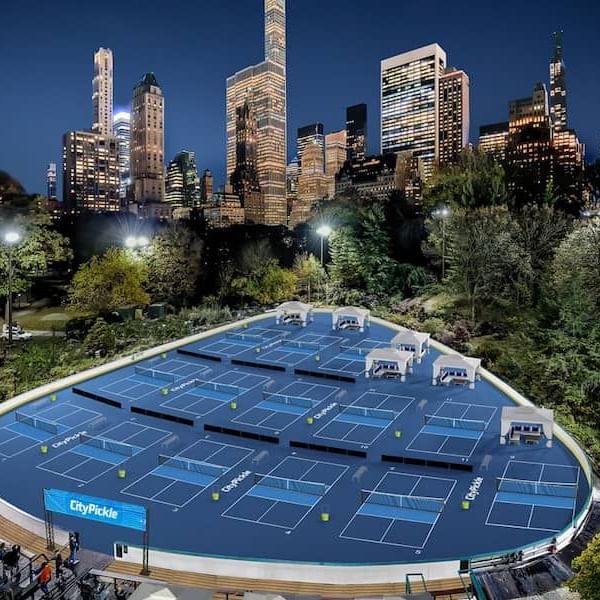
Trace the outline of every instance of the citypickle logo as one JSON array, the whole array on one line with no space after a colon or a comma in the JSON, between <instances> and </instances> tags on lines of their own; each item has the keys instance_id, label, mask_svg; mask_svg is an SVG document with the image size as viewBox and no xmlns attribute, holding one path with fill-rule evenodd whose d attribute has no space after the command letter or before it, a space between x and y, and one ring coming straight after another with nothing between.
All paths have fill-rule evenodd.
<instances>
[{"instance_id":1,"label":"citypickle logo","mask_svg":"<svg viewBox=\"0 0 600 600\"><path fill-rule=\"evenodd\" d=\"M95 516L101 519L108 519L116 521L119 520L119 512L111 506L103 506L93 503L85 503L73 498L69 503L70 510L74 513L80 514L83 517Z\"/></svg>"},{"instance_id":2,"label":"citypickle logo","mask_svg":"<svg viewBox=\"0 0 600 600\"><path fill-rule=\"evenodd\" d=\"M318 413L314 415L314 420L318 420L322 418L337 406L338 406L337 402L333 402L327 406Z\"/></svg>"},{"instance_id":3,"label":"citypickle logo","mask_svg":"<svg viewBox=\"0 0 600 600\"><path fill-rule=\"evenodd\" d=\"M67 437L62 440L59 441L52 444L52 448L59 448L79 439L81 435L83 435L87 434L87 431L82 431L75 434Z\"/></svg>"},{"instance_id":4,"label":"citypickle logo","mask_svg":"<svg viewBox=\"0 0 600 600\"><path fill-rule=\"evenodd\" d=\"M221 490L222 492L227 493L233 490L239 486L252 472L247 470L243 472L236 477L228 484L222 487Z\"/></svg>"},{"instance_id":5,"label":"citypickle logo","mask_svg":"<svg viewBox=\"0 0 600 600\"><path fill-rule=\"evenodd\" d=\"M483 482L483 477L478 477L473 479L468 492L465 496L465 500L474 501L480 493L480 489Z\"/></svg>"}]
</instances>

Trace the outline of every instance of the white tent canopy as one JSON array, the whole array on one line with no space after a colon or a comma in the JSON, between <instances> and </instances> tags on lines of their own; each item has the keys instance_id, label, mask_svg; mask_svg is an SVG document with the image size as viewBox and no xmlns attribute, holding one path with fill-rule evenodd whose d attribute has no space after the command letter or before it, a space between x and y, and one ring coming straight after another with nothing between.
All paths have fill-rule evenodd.
<instances>
[{"instance_id":1,"label":"white tent canopy","mask_svg":"<svg viewBox=\"0 0 600 600\"><path fill-rule=\"evenodd\" d=\"M479 378L479 371L481 364L481 359L468 357L456 354L442 355L433 362L433 369L432 384L468 383L472 390L475 386L475 380Z\"/></svg>"},{"instance_id":2,"label":"white tent canopy","mask_svg":"<svg viewBox=\"0 0 600 600\"><path fill-rule=\"evenodd\" d=\"M344 307L336 309L332 313L332 330L345 329L357 329L361 332L364 332L365 326L369 328L370 322L370 310L357 307Z\"/></svg>"},{"instance_id":3,"label":"white tent canopy","mask_svg":"<svg viewBox=\"0 0 600 600\"><path fill-rule=\"evenodd\" d=\"M311 305L296 301L290 301L281 304L276 311L276 324L294 324L306 327L307 323L313 321L313 307Z\"/></svg>"},{"instance_id":4,"label":"white tent canopy","mask_svg":"<svg viewBox=\"0 0 600 600\"><path fill-rule=\"evenodd\" d=\"M365 375L367 378L371 376L376 377L395 376L399 376L401 381L405 382L407 373L411 373L414 359L413 353L400 350L396 348L376 348L368 353L365 360Z\"/></svg>"},{"instance_id":5,"label":"white tent canopy","mask_svg":"<svg viewBox=\"0 0 600 600\"><path fill-rule=\"evenodd\" d=\"M500 444L506 444L508 435L509 442L515 443L520 442L522 438L526 441L539 441L543 433L547 441L547 446L551 448L552 444L554 421L554 414L552 410L533 406L506 406L502 408L501 419Z\"/></svg>"},{"instance_id":6,"label":"white tent canopy","mask_svg":"<svg viewBox=\"0 0 600 600\"><path fill-rule=\"evenodd\" d=\"M404 351L412 352L418 364L420 363L422 358L425 354L429 346L430 338L430 334L409 330L407 329L397 334L391 341L391 346Z\"/></svg>"}]
</instances>

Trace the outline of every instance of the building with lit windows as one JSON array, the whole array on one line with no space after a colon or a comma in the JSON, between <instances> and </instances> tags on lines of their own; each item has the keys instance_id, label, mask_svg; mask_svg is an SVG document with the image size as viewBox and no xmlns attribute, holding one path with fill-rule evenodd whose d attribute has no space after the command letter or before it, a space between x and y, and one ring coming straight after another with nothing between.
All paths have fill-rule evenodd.
<instances>
[{"instance_id":1,"label":"building with lit windows","mask_svg":"<svg viewBox=\"0 0 600 600\"><path fill-rule=\"evenodd\" d=\"M86 131L73 131L65 134L63 140L63 201L65 208L73 212L85 211L102 212L118 211L122 208L119 195L120 183L119 160L119 140L112 136L105 136L99 133Z\"/></svg>"},{"instance_id":2,"label":"building with lit windows","mask_svg":"<svg viewBox=\"0 0 600 600\"><path fill-rule=\"evenodd\" d=\"M481 126L479 132L479 137L478 148L484 153L492 157L498 162L503 163L506 159L506 154L508 142L509 122L502 122L500 123L491 124Z\"/></svg>"},{"instance_id":3,"label":"building with lit windows","mask_svg":"<svg viewBox=\"0 0 600 600\"><path fill-rule=\"evenodd\" d=\"M236 167L236 131L237 109L247 101L254 108L257 124L257 137L256 141L258 182L262 193L262 199L257 207L256 222L269 225L285 225L287 221L286 182L286 123L286 21L285 0L264 0L265 26L265 61L246 68L227 78L226 105L227 157L227 178L230 178Z\"/></svg>"},{"instance_id":4,"label":"building with lit windows","mask_svg":"<svg viewBox=\"0 0 600 600\"><path fill-rule=\"evenodd\" d=\"M439 99L440 79L446 70L446 52L437 44L432 44L381 61L381 154L409 151L416 157L422 160L425 177L430 175L439 156Z\"/></svg>"},{"instance_id":5,"label":"building with lit windows","mask_svg":"<svg viewBox=\"0 0 600 600\"><path fill-rule=\"evenodd\" d=\"M318 145L322 153L324 159L325 157L325 140L323 124L318 122L313 124L308 125L298 128L297 133L297 145L296 155L298 160L300 172L302 172L302 159L304 152L305 146L314 144Z\"/></svg>"},{"instance_id":6,"label":"building with lit windows","mask_svg":"<svg viewBox=\"0 0 600 600\"><path fill-rule=\"evenodd\" d=\"M49 162L47 169L47 199L51 202L57 201L57 166L55 162Z\"/></svg>"},{"instance_id":7,"label":"building with lit windows","mask_svg":"<svg viewBox=\"0 0 600 600\"><path fill-rule=\"evenodd\" d=\"M225 186L225 188L213 194L211 205L204 209L204 215L207 225L211 229L225 228L234 225L244 224L246 219L244 208L239 197L233 190L231 186Z\"/></svg>"},{"instance_id":8,"label":"building with lit windows","mask_svg":"<svg viewBox=\"0 0 600 600\"><path fill-rule=\"evenodd\" d=\"M326 175L322 147L315 140L304 147L304 161L298 177L298 189L296 199L292 205L289 221L289 226L293 228L300 223L307 222L315 206L321 201L329 197L333 184L334 178Z\"/></svg>"},{"instance_id":9,"label":"building with lit windows","mask_svg":"<svg viewBox=\"0 0 600 600\"><path fill-rule=\"evenodd\" d=\"M550 118L547 89L543 83L538 83L535 87L532 96L511 101L509 105L509 130L506 161L508 174L509 184L518 201L538 201L542 199L548 184L552 181L553 167L552 127Z\"/></svg>"},{"instance_id":10,"label":"building with lit windows","mask_svg":"<svg viewBox=\"0 0 600 600\"><path fill-rule=\"evenodd\" d=\"M173 208L186 208L191 209L199 206L200 202L200 181L197 170L195 157L195 153L190 151L180 151L168 165L165 186L165 201L170 204Z\"/></svg>"},{"instance_id":11,"label":"building with lit windows","mask_svg":"<svg viewBox=\"0 0 600 600\"><path fill-rule=\"evenodd\" d=\"M113 135L119 139L119 158L120 180L120 196L124 205L126 203L127 191L130 181L130 127L131 117L129 112L122 111L115 114L113 118Z\"/></svg>"},{"instance_id":12,"label":"building with lit windows","mask_svg":"<svg viewBox=\"0 0 600 600\"><path fill-rule=\"evenodd\" d=\"M134 88L131 117L130 160L131 186L133 200L140 208L148 204L161 203L164 199L164 98L160 87L153 73L147 73L143 78Z\"/></svg>"},{"instance_id":13,"label":"building with lit windows","mask_svg":"<svg viewBox=\"0 0 600 600\"><path fill-rule=\"evenodd\" d=\"M255 112L247 98L243 105L236 109L236 166L230 178L230 182L234 193L238 196L242 206L245 210L246 221L253 223L260 223L264 206L261 189L259 185L257 163L257 149L258 127Z\"/></svg>"},{"instance_id":14,"label":"building with lit windows","mask_svg":"<svg viewBox=\"0 0 600 600\"><path fill-rule=\"evenodd\" d=\"M355 194L362 198L373 198L383 202L389 198L390 193L396 189L396 180L395 175L396 171L397 157L393 152L383 155L366 156L364 160L347 161L335 179L335 195L350 195Z\"/></svg>"},{"instance_id":15,"label":"building with lit windows","mask_svg":"<svg viewBox=\"0 0 600 600\"><path fill-rule=\"evenodd\" d=\"M113 57L111 49L99 48L94 55L94 77L92 81L92 87L93 119L92 130L103 135L111 136L113 132Z\"/></svg>"},{"instance_id":16,"label":"building with lit windows","mask_svg":"<svg viewBox=\"0 0 600 600\"><path fill-rule=\"evenodd\" d=\"M455 163L463 149L467 147L469 142L470 110L469 78L464 71L452 68L446 70L444 74L440 76L439 81L439 165Z\"/></svg>"},{"instance_id":17,"label":"building with lit windows","mask_svg":"<svg viewBox=\"0 0 600 600\"><path fill-rule=\"evenodd\" d=\"M346 108L346 157L347 161L362 160L367 156L367 105L363 103L351 106Z\"/></svg>"},{"instance_id":18,"label":"building with lit windows","mask_svg":"<svg viewBox=\"0 0 600 600\"><path fill-rule=\"evenodd\" d=\"M201 178L200 185L200 197L202 204L208 201L212 198L213 192L213 187L214 185L212 172L208 169L205 169Z\"/></svg>"},{"instance_id":19,"label":"building with lit windows","mask_svg":"<svg viewBox=\"0 0 600 600\"><path fill-rule=\"evenodd\" d=\"M336 131L325 135L325 171L326 175L333 177L340 171L346 160L347 152L346 142L347 138L346 129Z\"/></svg>"},{"instance_id":20,"label":"building with lit windows","mask_svg":"<svg viewBox=\"0 0 600 600\"><path fill-rule=\"evenodd\" d=\"M566 69L562 55L562 31L554 32L554 50L552 59L550 65L550 113L553 129L555 133L565 130L567 127L567 100L566 77Z\"/></svg>"}]
</instances>

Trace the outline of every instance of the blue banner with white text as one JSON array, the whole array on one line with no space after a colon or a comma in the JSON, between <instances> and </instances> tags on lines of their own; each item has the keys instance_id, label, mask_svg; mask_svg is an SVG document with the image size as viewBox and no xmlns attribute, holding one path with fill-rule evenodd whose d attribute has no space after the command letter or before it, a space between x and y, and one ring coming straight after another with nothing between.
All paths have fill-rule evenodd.
<instances>
[{"instance_id":1,"label":"blue banner with white text","mask_svg":"<svg viewBox=\"0 0 600 600\"><path fill-rule=\"evenodd\" d=\"M84 495L78 493L53 489L44 489L44 503L46 510L53 512L103 523L146 532L147 522L146 507Z\"/></svg>"}]
</instances>

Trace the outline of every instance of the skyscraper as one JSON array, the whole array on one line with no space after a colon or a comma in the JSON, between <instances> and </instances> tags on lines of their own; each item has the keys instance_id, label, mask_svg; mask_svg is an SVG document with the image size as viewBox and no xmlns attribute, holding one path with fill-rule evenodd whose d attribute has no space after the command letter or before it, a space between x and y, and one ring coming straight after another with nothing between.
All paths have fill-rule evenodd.
<instances>
[{"instance_id":1,"label":"skyscraper","mask_svg":"<svg viewBox=\"0 0 600 600\"><path fill-rule=\"evenodd\" d=\"M479 149L484 153L492 157L497 161L501 163L505 161L508 141L509 123L507 122L498 123L480 126L479 141Z\"/></svg>"},{"instance_id":2,"label":"skyscraper","mask_svg":"<svg viewBox=\"0 0 600 600\"><path fill-rule=\"evenodd\" d=\"M439 97L440 77L444 74L446 67L446 53L439 45L434 43L381 61L381 153L411 151L413 155L422 160L423 171L426 178L431 174L434 164L439 157Z\"/></svg>"},{"instance_id":3,"label":"skyscraper","mask_svg":"<svg viewBox=\"0 0 600 600\"><path fill-rule=\"evenodd\" d=\"M114 137L88 131L73 131L65 134L63 141L63 200L66 207L71 210L82 211L106 212L119 211L121 207L119 196L119 189L120 185L118 140Z\"/></svg>"},{"instance_id":4,"label":"skyscraper","mask_svg":"<svg viewBox=\"0 0 600 600\"><path fill-rule=\"evenodd\" d=\"M119 160L120 182L120 198L124 204L127 196L127 189L130 184L130 128L131 116L129 112L122 111L115 114L113 118L113 135L119 139Z\"/></svg>"},{"instance_id":5,"label":"skyscraper","mask_svg":"<svg viewBox=\"0 0 600 600\"><path fill-rule=\"evenodd\" d=\"M469 99L469 78L464 71L452 68L446 70L439 80L439 162L442 166L456 161L461 152L469 143L470 112Z\"/></svg>"},{"instance_id":6,"label":"skyscraper","mask_svg":"<svg viewBox=\"0 0 600 600\"><path fill-rule=\"evenodd\" d=\"M363 160L367 154L367 105L363 103L346 108L346 132L347 154L347 160L351 161L358 160Z\"/></svg>"},{"instance_id":7,"label":"skyscraper","mask_svg":"<svg viewBox=\"0 0 600 600\"><path fill-rule=\"evenodd\" d=\"M210 200L213 194L213 177L212 172L207 168L203 173L200 184L200 196L201 202L206 202Z\"/></svg>"},{"instance_id":8,"label":"skyscraper","mask_svg":"<svg viewBox=\"0 0 600 600\"><path fill-rule=\"evenodd\" d=\"M164 100L161 89L153 73L147 73L139 83L134 87L131 120L130 163L133 197L135 202L140 206L147 204L153 204L162 202L164 198Z\"/></svg>"},{"instance_id":9,"label":"skyscraper","mask_svg":"<svg viewBox=\"0 0 600 600\"><path fill-rule=\"evenodd\" d=\"M302 171L302 160L304 149L308 144L317 144L321 149L324 159L325 155L325 137L322 123L315 123L298 128L297 133L297 156L299 164L300 172Z\"/></svg>"},{"instance_id":10,"label":"skyscraper","mask_svg":"<svg viewBox=\"0 0 600 600\"><path fill-rule=\"evenodd\" d=\"M165 200L175 208L193 208L198 206L200 202L200 181L197 170L195 157L195 153L190 151L180 151L168 165L165 186Z\"/></svg>"},{"instance_id":11,"label":"skyscraper","mask_svg":"<svg viewBox=\"0 0 600 600\"><path fill-rule=\"evenodd\" d=\"M553 33L554 41L554 51L552 60L550 64L550 113L554 132L559 132L567 128L567 102L566 79L566 70L562 55L562 31Z\"/></svg>"},{"instance_id":12,"label":"skyscraper","mask_svg":"<svg viewBox=\"0 0 600 600\"><path fill-rule=\"evenodd\" d=\"M236 109L236 166L231 176L230 180L234 193L238 195L242 206L246 212L246 218L253 223L261 222L263 203L261 189L258 181L257 160L257 148L258 126L254 110L247 98L243 105Z\"/></svg>"},{"instance_id":13,"label":"skyscraper","mask_svg":"<svg viewBox=\"0 0 600 600\"><path fill-rule=\"evenodd\" d=\"M111 49L99 48L94 55L94 77L92 81L93 92L92 96L93 108L93 118L92 131L108 136L112 135L113 115L113 57Z\"/></svg>"},{"instance_id":14,"label":"skyscraper","mask_svg":"<svg viewBox=\"0 0 600 600\"><path fill-rule=\"evenodd\" d=\"M346 130L344 129L330 133L325 136L325 156L326 160L325 165L325 171L327 175L334 176L340 171L346 159L347 153L347 146L346 142L347 138Z\"/></svg>"},{"instance_id":15,"label":"skyscraper","mask_svg":"<svg viewBox=\"0 0 600 600\"><path fill-rule=\"evenodd\" d=\"M552 126L549 111L547 88L543 83L539 83L535 86L532 96L511 101L509 105L509 130L507 150L507 168L510 186L516 197L517 201L522 202L538 201L542 199L548 184L552 181L553 173Z\"/></svg>"},{"instance_id":16,"label":"skyscraper","mask_svg":"<svg viewBox=\"0 0 600 600\"><path fill-rule=\"evenodd\" d=\"M287 224L286 197L286 35L285 0L264 0L265 24L265 60L257 65L250 66L236 73L227 79L226 105L227 133L227 177L231 176L236 167L236 135L237 109L247 101L254 108L257 124L256 145L258 178L263 204L256 222L272 225Z\"/></svg>"},{"instance_id":17,"label":"skyscraper","mask_svg":"<svg viewBox=\"0 0 600 600\"><path fill-rule=\"evenodd\" d=\"M49 162L47 169L47 197L49 201L57 201L57 166L55 162Z\"/></svg>"},{"instance_id":18,"label":"skyscraper","mask_svg":"<svg viewBox=\"0 0 600 600\"><path fill-rule=\"evenodd\" d=\"M293 203L288 226L293 227L302 222L306 222L310 217L312 210L319 201L327 198L331 189L331 183L332 177L328 177L325 173L324 157L321 146L315 141L311 141L304 147L304 161L298 177L298 183L297 200Z\"/></svg>"}]
</instances>

